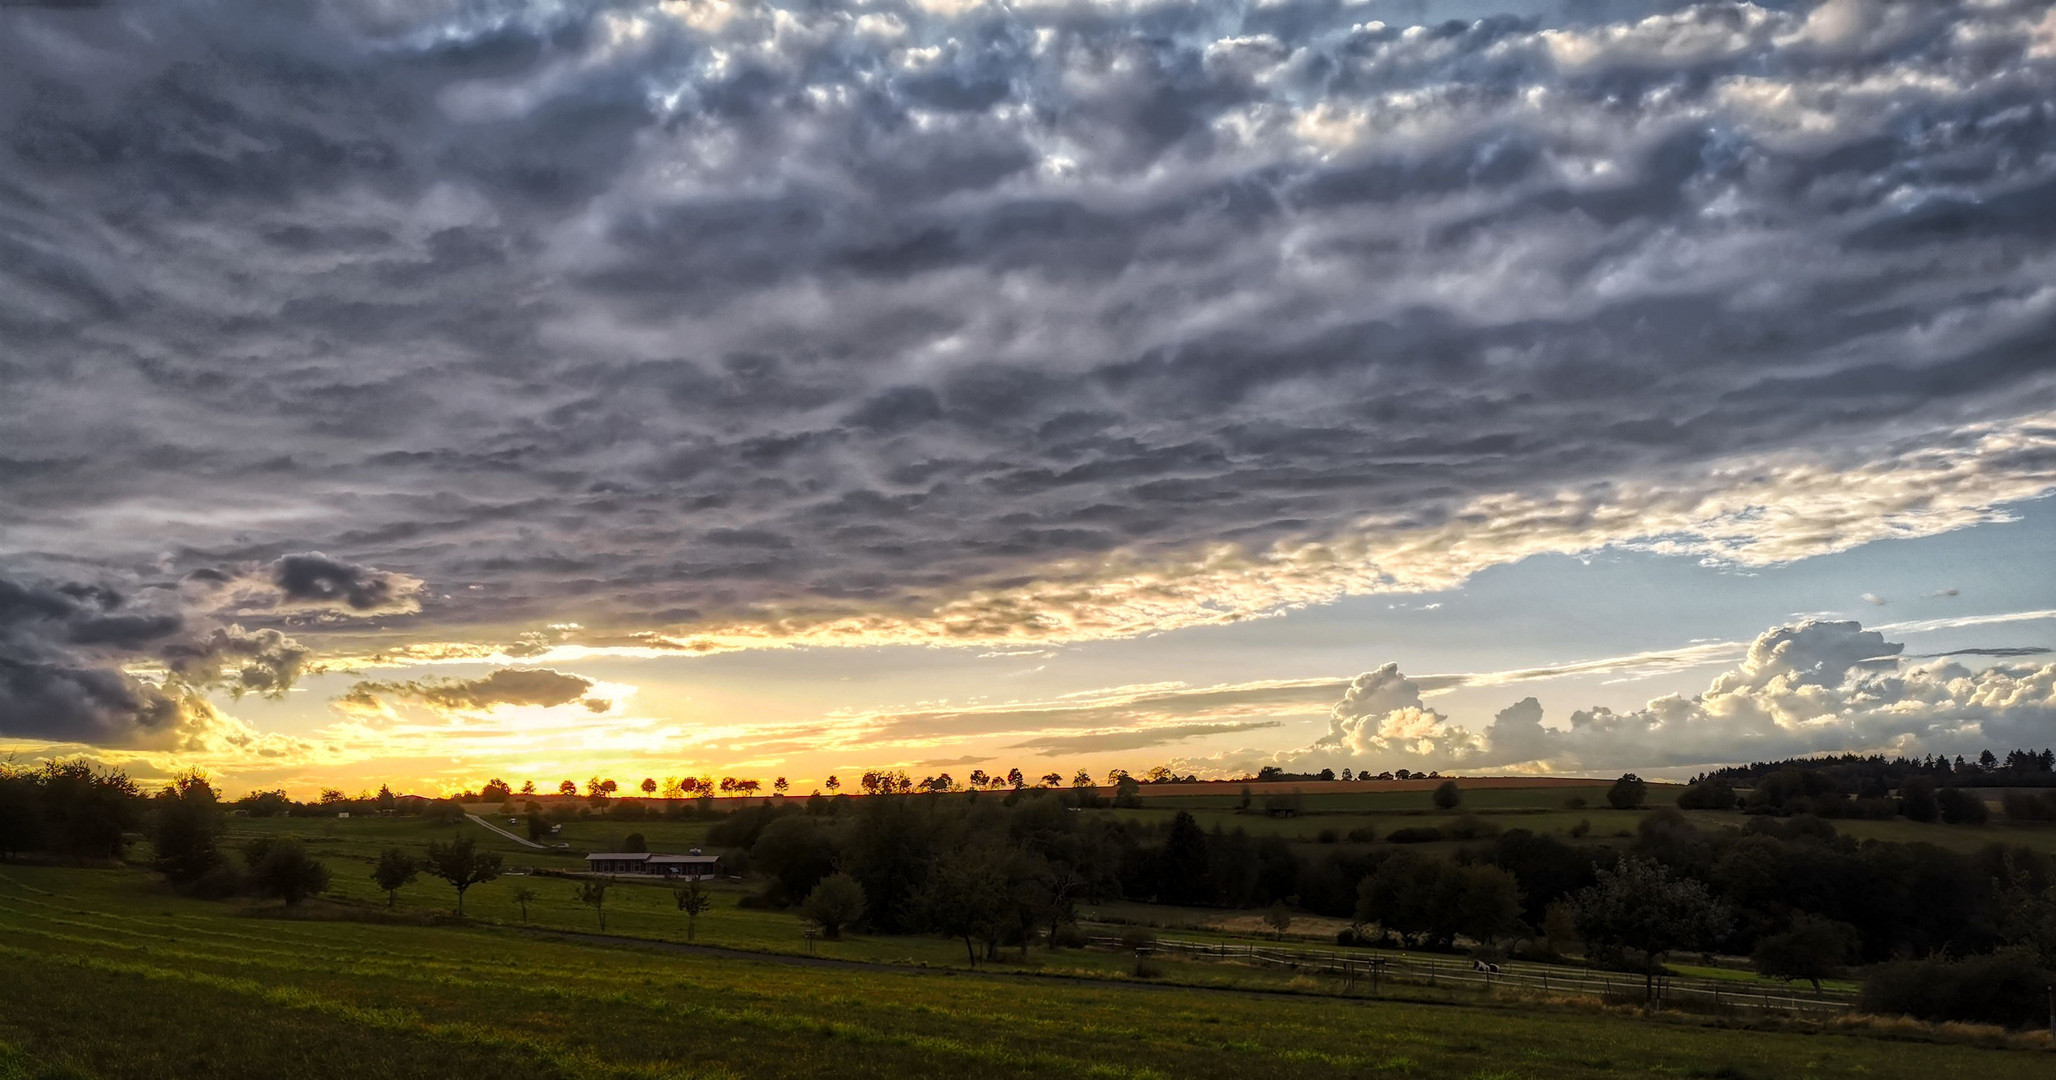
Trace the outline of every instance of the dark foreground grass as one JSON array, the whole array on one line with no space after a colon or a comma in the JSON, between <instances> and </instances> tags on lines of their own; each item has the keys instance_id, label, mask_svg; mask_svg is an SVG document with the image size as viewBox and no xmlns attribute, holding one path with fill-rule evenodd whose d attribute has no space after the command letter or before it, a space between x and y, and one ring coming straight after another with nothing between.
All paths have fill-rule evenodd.
<instances>
[{"instance_id":1,"label":"dark foreground grass","mask_svg":"<svg viewBox=\"0 0 2056 1080\"><path fill-rule=\"evenodd\" d=\"M252 917L236 907L170 897L139 872L0 868L0 1076L349 1078L486 1076L631 1078L825 1076L1269 1077L1364 1076L1584 1078L1634 1076L1839 1077L2048 1076L2052 1054L1822 1034L1732 1030L1590 1012L1354 1001L667 954L548 941L505 929Z\"/></svg>"}]
</instances>

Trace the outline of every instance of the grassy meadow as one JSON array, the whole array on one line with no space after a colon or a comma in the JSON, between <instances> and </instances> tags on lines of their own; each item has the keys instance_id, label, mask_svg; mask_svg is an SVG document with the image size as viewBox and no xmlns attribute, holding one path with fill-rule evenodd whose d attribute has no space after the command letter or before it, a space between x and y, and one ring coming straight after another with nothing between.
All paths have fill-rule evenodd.
<instances>
[{"instance_id":1,"label":"grassy meadow","mask_svg":"<svg viewBox=\"0 0 2056 1080\"><path fill-rule=\"evenodd\" d=\"M182 899L139 871L0 866L0 1070L0 1077L266 1076L300 1080L472 1076L635 1078L837 1076L1266 1077L1395 1076L1564 1079L1641 1076L1876 1078L1976 1075L2000 1080L2048 1075L2049 1052L1883 1037L1866 1029L1738 1030L1700 1022L1533 1003L1363 1000L1144 984L1113 975L1098 980L1029 978L1010 971L941 971L588 944L496 925L367 923L364 909L317 903L295 919L270 906Z\"/></svg>"}]
</instances>

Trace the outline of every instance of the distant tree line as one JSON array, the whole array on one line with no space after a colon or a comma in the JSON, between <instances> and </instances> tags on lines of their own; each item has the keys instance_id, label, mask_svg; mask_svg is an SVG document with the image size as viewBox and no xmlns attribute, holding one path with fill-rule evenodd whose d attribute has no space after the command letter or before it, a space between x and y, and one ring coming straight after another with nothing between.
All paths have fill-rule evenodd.
<instances>
[{"instance_id":1,"label":"distant tree line","mask_svg":"<svg viewBox=\"0 0 2056 1080\"><path fill-rule=\"evenodd\" d=\"M2002 757L1987 749L1974 760L1930 754L1919 758L1848 754L1758 762L1713 770L1695 778L1695 782L1717 779L1736 787L1751 787L1774 773L1796 769L1810 771L1832 780L1842 792L1855 793L1893 791L1920 779L1936 787L2056 787L2056 749L2013 749Z\"/></svg>"}]
</instances>

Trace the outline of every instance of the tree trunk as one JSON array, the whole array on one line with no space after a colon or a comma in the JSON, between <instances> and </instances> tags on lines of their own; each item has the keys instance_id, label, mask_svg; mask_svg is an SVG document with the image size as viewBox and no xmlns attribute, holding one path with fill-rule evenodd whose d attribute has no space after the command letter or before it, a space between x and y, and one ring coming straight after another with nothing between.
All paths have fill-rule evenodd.
<instances>
[{"instance_id":1,"label":"tree trunk","mask_svg":"<svg viewBox=\"0 0 2056 1080\"><path fill-rule=\"evenodd\" d=\"M967 934L962 938L966 946L968 962L975 968L977 959L972 937Z\"/></svg>"}]
</instances>

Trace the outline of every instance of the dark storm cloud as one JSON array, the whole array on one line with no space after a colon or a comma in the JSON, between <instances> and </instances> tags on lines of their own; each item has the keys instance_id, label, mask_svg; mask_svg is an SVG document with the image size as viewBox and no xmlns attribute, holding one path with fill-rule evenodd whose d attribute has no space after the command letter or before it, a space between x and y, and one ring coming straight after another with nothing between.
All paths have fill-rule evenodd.
<instances>
[{"instance_id":1,"label":"dark storm cloud","mask_svg":"<svg viewBox=\"0 0 2056 1080\"><path fill-rule=\"evenodd\" d=\"M26 582L0 576L0 736L102 745L167 745L212 724L213 714L190 695L218 688L236 699L250 693L276 698L290 689L307 668L310 650L277 629L211 625L213 620L189 614L172 589L151 589L143 600L102 584ZM148 678L129 674L130 667L156 670Z\"/></svg>"},{"instance_id":2,"label":"dark storm cloud","mask_svg":"<svg viewBox=\"0 0 2056 1080\"><path fill-rule=\"evenodd\" d=\"M136 743L172 733L182 717L178 700L158 687L126 676L113 660L160 645L182 628L178 617L127 612L121 595L103 587L68 583L52 586L19 582L0 576L0 735L100 744Z\"/></svg>"},{"instance_id":3,"label":"dark storm cloud","mask_svg":"<svg viewBox=\"0 0 2056 1080\"><path fill-rule=\"evenodd\" d=\"M1940 490L2030 492L2056 467L2044 413L2056 406L2056 295L2040 207L2056 182L2056 29L2047 2L1752 4L1486 4L1059 5L937 14L897 0L851 5L392 3L217 4L177 1L90 13L10 11L0 25L0 516L8 565L80 579L262 567L279 612L366 617L429 609L401 632L425 637L576 621L593 628L768 626L946 616L939 637L1132 632L1090 590L1105 568L1223 563L1214 546L1311 551L1373 517L1489 561L1529 551L1478 500L1571 493L1561 546L1636 537L1625 481L1644 477L1683 504L1759 473L1711 470L1739 455L1850 464L1975 460ZM1176 601L1196 611L1249 612L1310 596L1204 588ZM1369 552L1335 589L1413 581ZM1846 521L1774 551L1805 554L1856 536ZM2004 453L1973 453L1968 429L2005 440Z\"/></svg>"},{"instance_id":4,"label":"dark storm cloud","mask_svg":"<svg viewBox=\"0 0 2056 1080\"><path fill-rule=\"evenodd\" d=\"M414 595L420 583L402 575L333 559L318 552L283 556L270 568L270 582L278 588L280 608L289 609L333 610L361 615L408 612L419 609Z\"/></svg>"}]
</instances>

